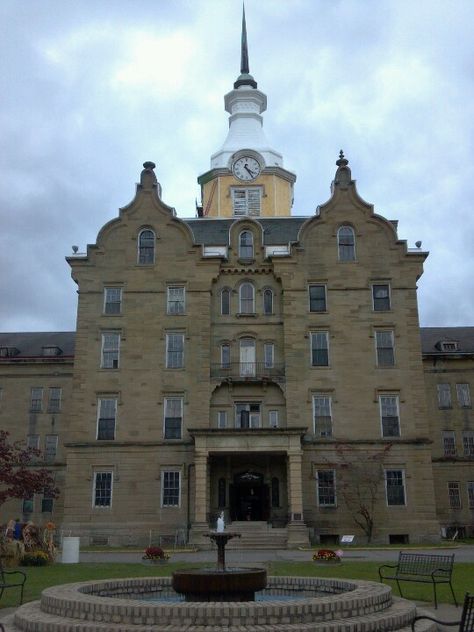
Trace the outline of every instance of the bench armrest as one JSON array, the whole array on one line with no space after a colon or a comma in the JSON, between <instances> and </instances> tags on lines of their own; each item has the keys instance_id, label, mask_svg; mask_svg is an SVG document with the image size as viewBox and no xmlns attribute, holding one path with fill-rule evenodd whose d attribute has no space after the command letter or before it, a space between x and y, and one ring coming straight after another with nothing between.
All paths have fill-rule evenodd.
<instances>
[{"instance_id":1,"label":"bench armrest","mask_svg":"<svg viewBox=\"0 0 474 632\"><path fill-rule=\"evenodd\" d=\"M3 575L14 575L18 574L23 576L23 582L26 582L27 577L25 573L21 571L17 570L13 571L8 571L4 570L3 573Z\"/></svg>"},{"instance_id":2,"label":"bench armrest","mask_svg":"<svg viewBox=\"0 0 474 632\"><path fill-rule=\"evenodd\" d=\"M461 621L449 622L441 621L432 617L425 615L419 615L421 616L416 616L413 620L411 624L411 628L412 632L415 632L415 626L416 622L420 620L425 619L435 622L444 626L452 626L459 625Z\"/></svg>"},{"instance_id":3,"label":"bench armrest","mask_svg":"<svg viewBox=\"0 0 474 632\"><path fill-rule=\"evenodd\" d=\"M380 578L381 578L385 577L382 575L382 569L389 568L394 569L398 569L399 565L397 564L395 565L383 565L378 568L378 573Z\"/></svg>"}]
</instances>

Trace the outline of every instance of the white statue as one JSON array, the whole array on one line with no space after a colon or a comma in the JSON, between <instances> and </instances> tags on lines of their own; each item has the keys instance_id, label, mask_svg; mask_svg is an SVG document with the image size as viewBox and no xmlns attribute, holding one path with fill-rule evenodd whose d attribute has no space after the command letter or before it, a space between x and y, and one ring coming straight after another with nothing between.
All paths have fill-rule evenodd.
<instances>
[{"instance_id":1,"label":"white statue","mask_svg":"<svg viewBox=\"0 0 474 632\"><path fill-rule=\"evenodd\" d=\"M222 511L217 519L217 532L224 532L225 526L224 516L224 512Z\"/></svg>"}]
</instances>

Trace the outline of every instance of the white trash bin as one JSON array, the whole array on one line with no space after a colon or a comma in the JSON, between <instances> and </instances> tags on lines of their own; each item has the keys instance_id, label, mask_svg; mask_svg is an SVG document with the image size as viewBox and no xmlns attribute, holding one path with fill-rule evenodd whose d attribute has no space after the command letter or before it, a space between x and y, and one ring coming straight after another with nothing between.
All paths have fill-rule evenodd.
<instances>
[{"instance_id":1,"label":"white trash bin","mask_svg":"<svg viewBox=\"0 0 474 632\"><path fill-rule=\"evenodd\" d=\"M80 538L79 537L63 537L62 556L62 563L79 563Z\"/></svg>"}]
</instances>

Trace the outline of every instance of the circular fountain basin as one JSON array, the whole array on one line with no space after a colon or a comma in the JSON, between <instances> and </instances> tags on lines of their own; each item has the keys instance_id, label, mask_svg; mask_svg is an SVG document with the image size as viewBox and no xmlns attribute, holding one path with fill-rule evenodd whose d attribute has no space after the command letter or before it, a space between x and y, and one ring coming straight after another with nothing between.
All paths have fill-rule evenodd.
<instances>
[{"instance_id":1,"label":"circular fountain basin","mask_svg":"<svg viewBox=\"0 0 474 632\"><path fill-rule=\"evenodd\" d=\"M265 569L259 568L229 568L224 571L213 569L188 569L175 571L172 575L172 586L175 592L184 595L185 601L210 602L238 602L255 600L255 592L263 590L267 584L267 574Z\"/></svg>"}]
</instances>

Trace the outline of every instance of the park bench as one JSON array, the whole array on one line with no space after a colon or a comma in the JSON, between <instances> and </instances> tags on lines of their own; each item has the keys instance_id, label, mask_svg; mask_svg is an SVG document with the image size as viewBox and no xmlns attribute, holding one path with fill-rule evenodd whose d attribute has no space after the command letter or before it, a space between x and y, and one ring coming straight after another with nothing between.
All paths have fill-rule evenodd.
<instances>
[{"instance_id":1,"label":"park bench","mask_svg":"<svg viewBox=\"0 0 474 632\"><path fill-rule=\"evenodd\" d=\"M414 618L411 625L412 631L415 632L415 628L416 622L422 619L427 619L444 626L450 626L459 625L458 632L474 632L474 594L466 593L463 606L463 609L460 621L450 622L441 621L427 615L421 615Z\"/></svg>"},{"instance_id":2,"label":"park bench","mask_svg":"<svg viewBox=\"0 0 474 632\"><path fill-rule=\"evenodd\" d=\"M23 601L24 586L27 578L25 573L21 571L10 571L4 570L3 563L0 557L0 600L3 595L3 593L6 589L18 587L20 588L20 605Z\"/></svg>"},{"instance_id":3,"label":"park bench","mask_svg":"<svg viewBox=\"0 0 474 632\"><path fill-rule=\"evenodd\" d=\"M436 588L438 584L449 584L456 606L458 605L456 599L451 582L451 578L454 564L454 555L445 555L412 553L400 551L397 565L384 565L379 567L378 571L381 583L384 579L396 580L400 596L404 597L400 586L400 581L404 581L433 584L433 588L435 608L437 608L437 597ZM391 569L387 575L385 569Z\"/></svg>"}]
</instances>

